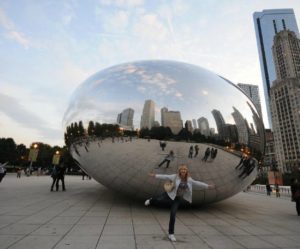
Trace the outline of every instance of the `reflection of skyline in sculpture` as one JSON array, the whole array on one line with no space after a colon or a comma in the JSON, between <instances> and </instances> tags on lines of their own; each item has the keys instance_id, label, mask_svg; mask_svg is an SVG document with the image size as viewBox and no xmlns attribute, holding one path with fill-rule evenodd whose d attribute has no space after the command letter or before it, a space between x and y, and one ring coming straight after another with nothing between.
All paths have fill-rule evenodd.
<instances>
[{"instance_id":1,"label":"reflection of skyline in sculpture","mask_svg":"<svg viewBox=\"0 0 300 249\"><path fill-rule=\"evenodd\" d=\"M179 111L171 111L167 109L169 108L164 107L161 109L162 125L164 127L168 127L171 129L172 133L176 135L182 130L183 126L183 122L181 118L181 115Z\"/></svg>"},{"instance_id":2,"label":"reflection of skyline in sculpture","mask_svg":"<svg viewBox=\"0 0 300 249\"><path fill-rule=\"evenodd\" d=\"M210 130L208 120L204 117L202 117L197 120L199 129L200 129L201 134L206 136L206 137L210 136Z\"/></svg>"},{"instance_id":3,"label":"reflection of skyline in sculpture","mask_svg":"<svg viewBox=\"0 0 300 249\"><path fill-rule=\"evenodd\" d=\"M192 122L191 120L187 120L185 123L185 127L188 132L193 133L193 129Z\"/></svg>"},{"instance_id":4,"label":"reflection of skyline in sculpture","mask_svg":"<svg viewBox=\"0 0 300 249\"><path fill-rule=\"evenodd\" d=\"M249 125L249 134L251 129L255 132L255 116L249 105L255 110L254 105L235 85L213 73L199 67L188 64L169 61L143 61L119 65L102 71L89 78L78 88L73 97L64 119L66 130L65 136L66 144L70 147L72 156L79 162L80 166L102 184L110 188L133 198L143 199L147 196L156 194L161 191L162 182L148 184L148 172L172 174L177 171L180 164L187 164L196 179L211 183L216 186L214 190L203 191L195 189L193 202L198 204L215 202L229 197L242 190L252 182L257 174L256 169L244 178L237 176L241 173L234 168L240 160L240 156L244 153L259 160L261 154L256 150L251 148L251 144L238 144L238 125L232 115L235 106ZM120 125L116 124L116 119L119 112L118 123L122 123L122 116L130 108L134 114L133 125L138 129L129 131ZM155 169L164 157L164 153L169 153L172 149L174 153L174 160L168 169ZM199 160L200 155L208 148L218 150L218 156L209 158L206 162ZM76 126L81 120L87 132L81 135L75 130ZM188 152L192 145L194 152L199 149L199 157L189 157ZM198 125L196 121L202 117L203 123Z\"/></svg>"},{"instance_id":5,"label":"reflection of skyline in sculpture","mask_svg":"<svg viewBox=\"0 0 300 249\"><path fill-rule=\"evenodd\" d=\"M197 123L196 119L192 119L193 127L195 129L199 128L197 127Z\"/></svg>"},{"instance_id":6,"label":"reflection of skyline in sculpture","mask_svg":"<svg viewBox=\"0 0 300 249\"><path fill-rule=\"evenodd\" d=\"M265 139L265 136L264 127L261 120L258 115L256 111L247 100L247 105L248 105L253 115L253 119L255 127L254 128L252 124L253 133L249 135L249 146L254 148L258 151L263 151ZM256 128L255 130L253 129Z\"/></svg>"},{"instance_id":7,"label":"reflection of skyline in sculpture","mask_svg":"<svg viewBox=\"0 0 300 249\"><path fill-rule=\"evenodd\" d=\"M224 139L225 137L224 131L225 123L224 119L220 111L215 109L211 111L215 120L217 128L218 135L220 139Z\"/></svg>"},{"instance_id":8,"label":"reflection of skyline in sculpture","mask_svg":"<svg viewBox=\"0 0 300 249\"><path fill-rule=\"evenodd\" d=\"M132 130L134 129L133 124L134 110L131 108L127 108L122 111L122 113L119 113L117 117L117 123L123 127L123 128L127 129Z\"/></svg>"},{"instance_id":9,"label":"reflection of skyline in sculpture","mask_svg":"<svg viewBox=\"0 0 300 249\"><path fill-rule=\"evenodd\" d=\"M248 130L247 124L246 121L240 112L234 107L233 106L234 111L232 114L233 118L234 118L237 129L238 135L238 142L242 144L248 144L249 135Z\"/></svg>"},{"instance_id":10,"label":"reflection of skyline in sculpture","mask_svg":"<svg viewBox=\"0 0 300 249\"><path fill-rule=\"evenodd\" d=\"M142 128L146 128L150 129L154 126L155 118L155 104L153 100L150 99L145 101L143 111L141 118L140 126L141 130Z\"/></svg>"}]
</instances>

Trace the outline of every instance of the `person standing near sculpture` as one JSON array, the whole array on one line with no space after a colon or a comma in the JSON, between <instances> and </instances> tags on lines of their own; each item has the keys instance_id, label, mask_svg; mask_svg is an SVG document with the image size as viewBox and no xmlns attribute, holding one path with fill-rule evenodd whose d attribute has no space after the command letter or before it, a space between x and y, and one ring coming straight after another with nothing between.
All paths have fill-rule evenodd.
<instances>
[{"instance_id":1,"label":"person standing near sculpture","mask_svg":"<svg viewBox=\"0 0 300 249\"><path fill-rule=\"evenodd\" d=\"M275 185L276 197L279 198L280 196L280 190L279 185L277 182Z\"/></svg>"},{"instance_id":2,"label":"person standing near sculpture","mask_svg":"<svg viewBox=\"0 0 300 249\"><path fill-rule=\"evenodd\" d=\"M269 183L267 183L266 186L266 191L268 196L271 196L272 189Z\"/></svg>"},{"instance_id":3,"label":"person standing near sculpture","mask_svg":"<svg viewBox=\"0 0 300 249\"><path fill-rule=\"evenodd\" d=\"M57 181L58 169L57 170L58 166L56 165L54 165L51 173L52 183L50 190L52 193L55 184L56 184Z\"/></svg>"},{"instance_id":4,"label":"person standing near sculpture","mask_svg":"<svg viewBox=\"0 0 300 249\"><path fill-rule=\"evenodd\" d=\"M60 190L59 189L59 181L63 182L62 183L62 191L63 191L67 190L65 188L64 176L65 178L65 167L63 161L58 167L57 179L56 182L56 191Z\"/></svg>"},{"instance_id":5,"label":"person standing near sculpture","mask_svg":"<svg viewBox=\"0 0 300 249\"><path fill-rule=\"evenodd\" d=\"M145 206L154 205L159 205L170 206L171 208L170 216L168 234L168 238L173 242L177 241L174 235L174 230L176 214L177 210L180 206L189 205L192 201L192 186L194 185L199 187L203 189L213 188L215 186L206 184L206 183L194 180L190 175L188 169L186 165L181 165L178 170L177 174L166 175L160 174L149 173L149 176L159 179L164 180L168 180L173 182L173 189L169 192L164 192L160 195L146 200L145 202Z\"/></svg>"},{"instance_id":6,"label":"person standing near sculpture","mask_svg":"<svg viewBox=\"0 0 300 249\"><path fill-rule=\"evenodd\" d=\"M6 169L3 167L8 163L2 164L0 162L0 182L2 182L2 180L6 174Z\"/></svg>"},{"instance_id":7,"label":"person standing near sculpture","mask_svg":"<svg viewBox=\"0 0 300 249\"><path fill-rule=\"evenodd\" d=\"M300 184L297 179L293 178L292 180L291 178L291 187L290 187L291 189L292 201L296 203L296 207L297 215L300 216Z\"/></svg>"}]
</instances>

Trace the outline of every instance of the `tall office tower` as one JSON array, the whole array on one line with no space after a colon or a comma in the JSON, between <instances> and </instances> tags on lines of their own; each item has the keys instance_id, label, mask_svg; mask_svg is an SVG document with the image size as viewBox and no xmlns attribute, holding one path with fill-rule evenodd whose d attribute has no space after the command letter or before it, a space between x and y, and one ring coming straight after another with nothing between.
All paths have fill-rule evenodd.
<instances>
[{"instance_id":1,"label":"tall office tower","mask_svg":"<svg viewBox=\"0 0 300 249\"><path fill-rule=\"evenodd\" d=\"M251 99L257 110L261 118L262 116L261 103L259 94L259 90L258 85L247 84L241 83L236 84L243 90L248 97L249 98Z\"/></svg>"},{"instance_id":2,"label":"tall office tower","mask_svg":"<svg viewBox=\"0 0 300 249\"><path fill-rule=\"evenodd\" d=\"M265 101L270 127L272 127L271 115L270 108L270 90L272 83L276 78L274 63L272 52L273 38L279 31L284 30L289 30L294 31L298 38L299 36L299 32L296 21L295 15L293 9L272 9L270 10L264 10L261 12L255 12L253 15L258 49L262 75L264 91Z\"/></svg>"},{"instance_id":3,"label":"tall office tower","mask_svg":"<svg viewBox=\"0 0 300 249\"><path fill-rule=\"evenodd\" d=\"M239 111L234 107L233 106L234 111L232 114L233 117L237 128L238 136L238 142L242 144L248 144L249 136L248 128L247 123L245 119Z\"/></svg>"},{"instance_id":4,"label":"tall office tower","mask_svg":"<svg viewBox=\"0 0 300 249\"><path fill-rule=\"evenodd\" d=\"M200 129L201 134L206 136L210 136L210 130L208 120L204 117L202 117L197 120L199 129Z\"/></svg>"},{"instance_id":5,"label":"tall office tower","mask_svg":"<svg viewBox=\"0 0 300 249\"><path fill-rule=\"evenodd\" d=\"M187 120L185 124L185 128L188 129L186 130L192 133L193 131L192 121L191 120Z\"/></svg>"},{"instance_id":6,"label":"tall office tower","mask_svg":"<svg viewBox=\"0 0 300 249\"><path fill-rule=\"evenodd\" d=\"M155 116L155 105L154 101L150 100L146 100L144 105L143 112L141 117L140 128L146 128L150 129L154 126Z\"/></svg>"},{"instance_id":7,"label":"tall office tower","mask_svg":"<svg viewBox=\"0 0 300 249\"><path fill-rule=\"evenodd\" d=\"M195 119L192 119L193 127L195 129L199 128L197 127L197 123Z\"/></svg>"},{"instance_id":8,"label":"tall office tower","mask_svg":"<svg viewBox=\"0 0 300 249\"><path fill-rule=\"evenodd\" d=\"M164 127L169 127L174 135L176 135L182 130L183 126L183 122L181 118L181 115L179 111L166 111L165 114Z\"/></svg>"},{"instance_id":9,"label":"tall office tower","mask_svg":"<svg viewBox=\"0 0 300 249\"><path fill-rule=\"evenodd\" d=\"M123 110L120 116L121 116L121 120L120 124L124 126L124 128L133 129L133 124L134 110L132 108L128 108Z\"/></svg>"},{"instance_id":10,"label":"tall office tower","mask_svg":"<svg viewBox=\"0 0 300 249\"><path fill-rule=\"evenodd\" d=\"M288 172L300 165L300 113L300 41L292 31L282 31L277 34L274 39L274 44L272 49L275 63L276 73L278 75L278 79L274 81L270 91L271 109L276 157L278 163L278 167L284 172Z\"/></svg>"},{"instance_id":11,"label":"tall office tower","mask_svg":"<svg viewBox=\"0 0 300 249\"><path fill-rule=\"evenodd\" d=\"M164 107L162 108L161 109L161 126L165 126L165 113L168 112L168 108Z\"/></svg>"}]
</instances>

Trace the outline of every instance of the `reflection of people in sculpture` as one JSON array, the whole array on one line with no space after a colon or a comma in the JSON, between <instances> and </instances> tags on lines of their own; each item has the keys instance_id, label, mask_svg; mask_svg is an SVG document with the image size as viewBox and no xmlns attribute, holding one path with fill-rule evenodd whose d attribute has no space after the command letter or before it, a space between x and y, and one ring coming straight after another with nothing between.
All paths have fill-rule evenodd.
<instances>
[{"instance_id":1,"label":"reflection of people in sculpture","mask_svg":"<svg viewBox=\"0 0 300 249\"><path fill-rule=\"evenodd\" d=\"M210 154L210 149L208 146L205 152L204 157L203 156L202 161L205 161L206 162Z\"/></svg>"},{"instance_id":2,"label":"reflection of people in sculpture","mask_svg":"<svg viewBox=\"0 0 300 249\"><path fill-rule=\"evenodd\" d=\"M240 161L238 165L236 165L235 169L240 168L242 168L243 164L243 163L247 158L247 156L243 156L242 154Z\"/></svg>"},{"instance_id":3,"label":"reflection of people in sculpture","mask_svg":"<svg viewBox=\"0 0 300 249\"><path fill-rule=\"evenodd\" d=\"M172 149L167 156L166 155L165 159L157 166L160 167L165 163L167 163L166 168L168 168L171 161L173 161L175 156L174 157L174 153Z\"/></svg>"},{"instance_id":4,"label":"reflection of people in sculpture","mask_svg":"<svg viewBox=\"0 0 300 249\"><path fill-rule=\"evenodd\" d=\"M188 158L192 158L193 156L193 146L190 146L189 151Z\"/></svg>"},{"instance_id":5,"label":"reflection of people in sculpture","mask_svg":"<svg viewBox=\"0 0 300 249\"><path fill-rule=\"evenodd\" d=\"M216 157L218 150L215 148L216 149L212 148L210 154L212 160L214 160Z\"/></svg>"},{"instance_id":6,"label":"reflection of people in sculpture","mask_svg":"<svg viewBox=\"0 0 300 249\"><path fill-rule=\"evenodd\" d=\"M199 146L197 145L194 146L195 152L194 158L195 156L196 158L199 152Z\"/></svg>"},{"instance_id":7,"label":"reflection of people in sculpture","mask_svg":"<svg viewBox=\"0 0 300 249\"><path fill-rule=\"evenodd\" d=\"M254 170L255 166L256 166L255 161L253 158L250 157L244 160L243 161L242 166L243 164L243 169L242 173L239 174L239 178L240 177L244 176L243 179L250 175L253 170Z\"/></svg>"},{"instance_id":8,"label":"reflection of people in sculpture","mask_svg":"<svg viewBox=\"0 0 300 249\"><path fill-rule=\"evenodd\" d=\"M159 144L160 142L160 146L162 150L163 152L166 146L166 142L164 142L160 141Z\"/></svg>"},{"instance_id":9,"label":"reflection of people in sculpture","mask_svg":"<svg viewBox=\"0 0 300 249\"><path fill-rule=\"evenodd\" d=\"M149 173L149 176L164 180L168 180L173 181L174 185L173 189L169 192L164 192L160 195L156 197L151 198L145 201L145 206L153 205L157 205L170 206L171 208L169 224L168 236L171 241L175 242L176 240L174 233L174 229L176 213L179 206L188 205L192 202L192 186L194 185L200 187L201 189L205 189L214 187L213 185L209 185L203 182L197 181L191 178L188 169L186 165L181 165L178 170L178 174L166 175L159 174Z\"/></svg>"}]
</instances>

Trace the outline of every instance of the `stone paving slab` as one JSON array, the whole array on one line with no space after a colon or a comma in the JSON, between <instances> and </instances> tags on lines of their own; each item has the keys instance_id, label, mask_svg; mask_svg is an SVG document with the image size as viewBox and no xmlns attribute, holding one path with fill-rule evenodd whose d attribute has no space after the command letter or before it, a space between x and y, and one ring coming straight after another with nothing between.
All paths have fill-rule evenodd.
<instances>
[{"instance_id":1,"label":"stone paving slab","mask_svg":"<svg viewBox=\"0 0 300 249\"><path fill-rule=\"evenodd\" d=\"M51 180L49 176L36 176L16 178L15 174L8 174L0 184L0 249L116 249L120 248L129 249L148 249L152 248L173 249L232 249L236 248L251 249L293 249L300 248L300 217L296 215L295 204L286 198L277 198L259 194L242 192L231 198L215 204L178 211L175 228L175 234L178 241L174 243L170 242L167 237L169 210L152 207L145 207L142 203L131 200L107 189L93 180L81 180L81 176L66 176L67 192L50 192Z\"/></svg>"}]
</instances>

